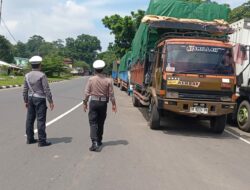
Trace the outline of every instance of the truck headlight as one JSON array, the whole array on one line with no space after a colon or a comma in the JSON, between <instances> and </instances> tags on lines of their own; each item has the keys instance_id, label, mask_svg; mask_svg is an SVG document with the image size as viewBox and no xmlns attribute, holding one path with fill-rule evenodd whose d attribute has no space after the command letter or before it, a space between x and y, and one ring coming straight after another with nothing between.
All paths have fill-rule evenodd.
<instances>
[{"instance_id":1,"label":"truck headlight","mask_svg":"<svg viewBox=\"0 0 250 190\"><path fill-rule=\"evenodd\" d=\"M177 92L171 92L167 91L166 94L166 98L179 98L179 93Z\"/></svg>"}]
</instances>

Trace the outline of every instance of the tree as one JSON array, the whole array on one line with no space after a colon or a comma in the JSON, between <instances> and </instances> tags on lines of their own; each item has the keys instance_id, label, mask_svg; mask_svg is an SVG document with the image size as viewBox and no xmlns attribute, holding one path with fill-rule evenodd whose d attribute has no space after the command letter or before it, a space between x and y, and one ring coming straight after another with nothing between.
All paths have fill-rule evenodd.
<instances>
[{"instance_id":1,"label":"tree","mask_svg":"<svg viewBox=\"0 0 250 190\"><path fill-rule=\"evenodd\" d=\"M101 50L100 41L97 37L84 34L77 36L76 40L75 40L72 38L67 38L66 40L65 55L70 58L74 60L84 61L88 64L90 64L93 62L97 55L97 52Z\"/></svg>"},{"instance_id":2,"label":"tree","mask_svg":"<svg viewBox=\"0 0 250 190\"><path fill-rule=\"evenodd\" d=\"M65 56L69 58L74 59L76 50L75 49L75 42L74 38L68 37L70 38L66 38L65 42L66 40L65 52Z\"/></svg>"},{"instance_id":3,"label":"tree","mask_svg":"<svg viewBox=\"0 0 250 190\"><path fill-rule=\"evenodd\" d=\"M143 10L139 10L136 12L132 11L131 14L133 19L134 25L134 30L136 31L138 29L142 19L145 15L145 11Z\"/></svg>"},{"instance_id":4,"label":"tree","mask_svg":"<svg viewBox=\"0 0 250 190\"><path fill-rule=\"evenodd\" d=\"M64 41L62 39L58 39L58 40L52 42L54 46L58 49L62 49L66 46L64 46Z\"/></svg>"},{"instance_id":5,"label":"tree","mask_svg":"<svg viewBox=\"0 0 250 190\"><path fill-rule=\"evenodd\" d=\"M63 63L63 57L56 54L50 54L46 56L45 55L44 60L42 66L42 70L47 76L52 77L56 72L57 76L60 76L61 73L66 71L65 65Z\"/></svg>"},{"instance_id":6,"label":"tree","mask_svg":"<svg viewBox=\"0 0 250 190\"><path fill-rule=\"evenodd\" d=\"M30 38L27 43L26 45L30 56L37 55L39 55L44 56L40 54L42 44L46 43L45 42L44 38L38 35L35 35L31 37Z\"/></svg>"},{"instance_id":7,"label":"tree","mask_svg":"<svg viewBox=\"0 0 250 190\"><path fill-rule=\"evenodd\" d=\"M114 50L117 56L120 57L122 56L130 49L132 41L141 21L141 20L145 14L145 11L141 10L136 11L138 12L131 12L131 16L127 16L123 17L117 14L110 16L105 16L102 20L103 23L105 27L109 28L111 30L111 34L114 34L115 38L115 39L114 43L109 46L110 48Z\"/></svg>"},{"instance_id":8,"label":"tree","mask_svg":"<svg viewBox=\"0 0 250 190\"><path fill-rule=\"evenodd\" d=\"M62 39L58 39L58 40L52 42L53 45L56 49L59 55L64 56L65 56L65 50L64 41Z\"/></svg>"},{"instance_id":9,"label":"tree","mask_svg":"<svg viewBox=\"0 0 250 190\"><path fill-rule=\"evenodd\" d=\"M250 1L247 2L242 4L241 6L237 7L230 12L229 17L229 22L232 23L237 21L243 18L249 18L250 16Z\"/></svg>"},{"instance_id":10,"label":"tree","mask_svg":"<svg viewBox=\"0 0 250 190\"><path fill-rule=\"evenodd\" d=\"M58 49L57 48L53 43L47 42L43 42L40 46L39 50L39 54L44 57L45 56L49 55L50 54L56 53L56 54L58 53Z\"/></svg>"},{"instance_id":11,"label":"tree","mask_svg":"<svg viewBox=\"0 0 250 190\"><path fill-rule=\"evenodd\" d=\"M89 70L90 69L90 65L83 61L77 61L74 63L74 67L82 68L84 70Z\"/></svg>"},{"instance_id":12,"label":"tree","mask_svg":"<svg viewBox=\"0 0 250 190\"><path fill-rule=\"evenodd\" d=\"M0 60L10 63L12 63L14 58L12 53L13 49L12 45L4 36L0 35Z\"/></svg>"},{"instance_id":13,"label":"tree","mask_svg":"<svg viewBox=\"0 0 250 190\"><path fill-rule=\"evenodd\" d=\"M15 57L29 58L30 56L29 52L28 52L26 44L23 43L19 41L14 47L14 53Z\"/></svg>"}]
</instances>

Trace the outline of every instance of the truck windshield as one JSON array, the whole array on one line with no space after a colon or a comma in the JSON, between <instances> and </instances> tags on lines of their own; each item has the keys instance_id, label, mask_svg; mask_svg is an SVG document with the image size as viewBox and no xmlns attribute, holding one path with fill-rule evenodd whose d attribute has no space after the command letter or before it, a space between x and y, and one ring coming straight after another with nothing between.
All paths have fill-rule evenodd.
<instances>
[{"instance_id":1,"label":"truck windshield","mask_svg":"<svg viewBox=\"0 0 250 190\"><path fill-rule=\"evenodd\" d=\"M178 73L196 73L203 74L230 75L234 74L234 63L232 55L232 50L228 48L212 46L191 45L185 44L178 44L176 45L167 45L167 51L165 55L167 56L165 66L166 71Z\"/></svg>"}]
</instances>

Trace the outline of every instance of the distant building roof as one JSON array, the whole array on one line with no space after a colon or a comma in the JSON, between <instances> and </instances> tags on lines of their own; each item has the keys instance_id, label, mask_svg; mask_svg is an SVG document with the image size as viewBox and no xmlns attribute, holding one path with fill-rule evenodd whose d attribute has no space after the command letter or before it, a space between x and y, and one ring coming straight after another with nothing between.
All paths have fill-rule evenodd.
<instances>
[{"instance_id":1,"label":"distant building roof","mask_svg":"<svg viewBox=\"0 0 250 190\"><path fill-rule=\"evenodd\" d=\"M69 58L64 58L64 64L73 64L73 60Z\"/></svg>"},{"instance_id":2,"label":"distant building roof","mask_svg":"<svg viewBox=\"0 0 250 190\"><path fill-rule=\"evenodd\" d=\"M3 61L0 61L0 66L5 66L10 68L23 69L13 64L10 64Z\"/></svg>"},{"instance_id":3,"label":"distant building roof","mask_svg":"<svg viewBox=\"0 0 250 190\"><path fill-rule=\"evenodd\" d=\"M15 62L17 66L23 67L27 65L29 61L29 59L28 58L14 57Z\"/></svg>"}]
</instances>

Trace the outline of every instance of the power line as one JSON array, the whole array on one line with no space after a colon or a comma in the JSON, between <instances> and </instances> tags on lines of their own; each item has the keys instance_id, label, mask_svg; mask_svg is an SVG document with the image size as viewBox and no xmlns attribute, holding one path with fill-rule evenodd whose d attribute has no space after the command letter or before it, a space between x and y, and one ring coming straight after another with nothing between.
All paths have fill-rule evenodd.
<instances>
[{"instance_id":1,"label":"power line","mask_svg":"<svg viewBox=\"0 0 250 190\"><path fill-rule=\"evenodd\" d=\"M12 33L10 31L8 27L2 17L1 19L3 24L5 28L8 32L9 34L16 43L17 43L17 41L14 37Z\"/></svg>"},{"instance_id":2,"label":"power line","mask_svg":"<svg viewBox=\"0 0 250 190\"><path fill-rule=\"evenodd\" d=\"M3 0L0 0L0 24L1 26L1 22L2 22L5 28L8 32L9 34L16 43L17 43L17 42L13 35L10 31L8 27L4 21L2 17L2 8Z\"/></svg>"}]
</instances>

